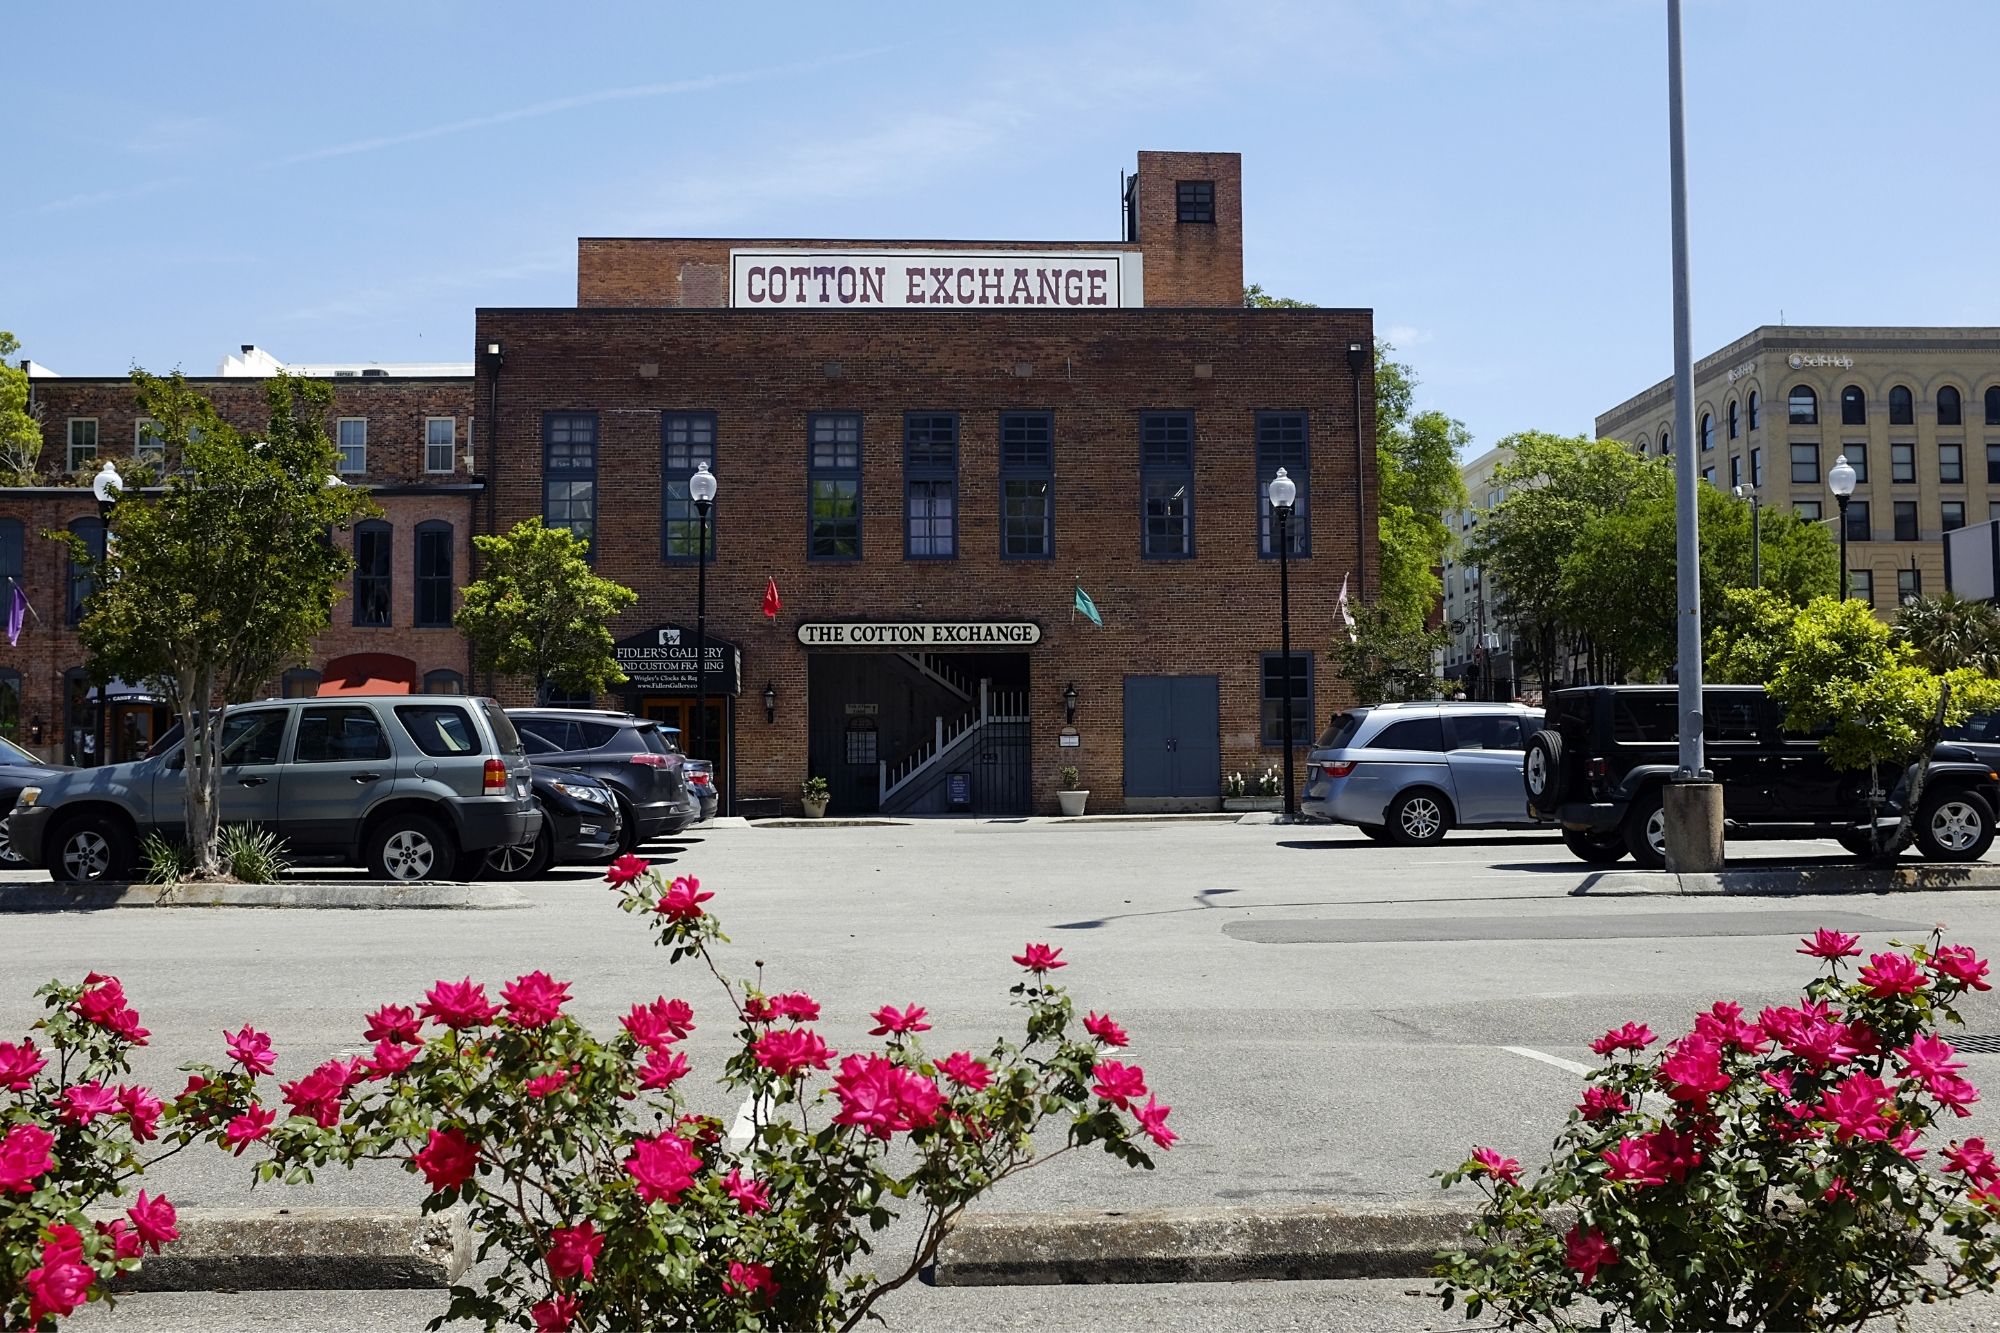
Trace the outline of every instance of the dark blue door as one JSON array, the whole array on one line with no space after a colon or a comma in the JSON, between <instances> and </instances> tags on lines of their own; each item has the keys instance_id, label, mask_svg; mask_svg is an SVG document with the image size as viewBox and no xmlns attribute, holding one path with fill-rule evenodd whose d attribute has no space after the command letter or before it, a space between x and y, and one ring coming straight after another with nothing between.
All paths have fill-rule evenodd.
<instances>
[{"instance_id":1,"label":"dark blue door","mask_svg":"<svg viewBox=\"0 0 2000 1333\"><path fill-rule=\"evenodd\" d=\"M1216 676L1129 676L1124 681L1124 794L1129 797L1215 797L1220 790L1219 755L1219 690Z\"/></svg>"}]
</instances>

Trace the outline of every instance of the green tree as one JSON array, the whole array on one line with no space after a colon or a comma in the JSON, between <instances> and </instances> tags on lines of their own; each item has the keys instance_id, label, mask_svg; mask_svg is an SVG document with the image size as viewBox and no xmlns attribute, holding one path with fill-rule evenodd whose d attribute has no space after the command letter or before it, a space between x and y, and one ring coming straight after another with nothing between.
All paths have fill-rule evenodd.
<instances>
[{"instance_id":1,"label":"green tree","mask_svg":"<svg viewBox=\"0 0 2000 1333\"><path fill-rule=\"evenodd\" d=\"M1243 305L1250 308L1317 308L1315 303L1303 301L1292 298L1274 296L1265 292L1261 285L1253 284L1245 288Z\"/></svg>"},{"instance_id":2,"label":"green tree","mask_svg":"<svg viewBox=\"0 0 2000 1333\"><path fill-rule=\"evenodd\" d=\"M1353 638L1337 637L1331 653L1338 671L1354 691L1357 703L1366 704L1431 699L1438 693L1435 653L1446 646L1450 637L1444 628L1410 627L1401 623L1383 607L1370 607L1358 614Z\"/></svg>"},{"instance_id":3,"label":"green tree","mask_svg":"<svg viewBox=\"0 0 2000 1333\"><path fill-rule=\"evenodd\" d=\"M1822 748L1835 768L1869 771L1871 815L1880 812L1885 782L1906 774L1907 789L1898 826L1885 841L1871 817L1870 834L1874 851L1894 856L1910 844L1931 757L1945 729L1963 722L1970 714L2000 707L2000 683L1974 663L1978 652L1961 651L1958 639L1932 638L1920 650L1903 631L1882 623L1864 601L1822 596L1795 608L1770 591L1734 589L1723 595L1729 610L1709 642L1709 674L1716 681L1761 682L1785 708L1788 727L1805 732L1825 731ZM1935 617L1930 610L1912 607L1911 631L1920 634Z\"/></svg>"},{"instance_id":4,"label":"green tree","mask_svg":"<svg viewBox=\"0 0 2000 1333\"><path fill-rule=\"evenodd\" d=\"M280 375L268 384L269 424L260 437L241 433L220 418L211 402L177 375L163 379L134 372L138 409L151 418L174 466L163 489L151 495L129 490L114 509L103 556L96 561L74 536L61 537L93 572L93 587L79 631L96 677L150 682L185 728L185 829L198 876L218 873L219 743L229 705L246 701L309 651L315 635L325 629L351 565L350 555L327 539L330 532L376 510L362 493L337 482L337 453L324 428L333 392L322 382Z\"/></svg>"},{"instance_id":5,"label":"green tree","mask_svg":"<svg viewBox=\"0 0 2000 1333\"><path fill-rule=\"evenodd\" d=\"M7 358L19 351L20 343L12 333L0 329L0 485L26 485L35 483L42 444L41 424L36 413L30 410L29 378L24 370L8 363Z\"/></svg>"},{"instance_id":6,"label":"green tree","mask_svg":"<svg viewBox=\"0 0 2000 1333\"><path fill-rule=\"evenodd\" d=\"M539 698L550 683L572 692L595 693L627 679L616 663L608 622L637 601L637 592L596 574L588 564L588 545L566 528L546 528L538 517L519 522L508 534L473 538L485 569L484 576L464 589L455 624L471 643L476 663L483 669L523 677L535 686Z\"/></svg>"}]
</instances>

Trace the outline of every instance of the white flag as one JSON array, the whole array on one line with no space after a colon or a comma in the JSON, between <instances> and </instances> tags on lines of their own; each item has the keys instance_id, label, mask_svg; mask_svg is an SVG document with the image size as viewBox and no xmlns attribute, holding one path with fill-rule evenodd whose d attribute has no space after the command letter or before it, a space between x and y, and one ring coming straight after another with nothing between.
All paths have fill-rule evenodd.
<instances>
[{"instance_id":1,"label":"white flag","mask_svg":"<svg viewBox=\"0 0 2000 1333\"><path fill-rule=\"evenodd\" d=\"M1348 585L1349 575L1344 574L1337 602L1337 610L1346 627L1351 643L1358 642L1355 619L1350 609L1348 594Z\"/></svg>"}]
</instances>

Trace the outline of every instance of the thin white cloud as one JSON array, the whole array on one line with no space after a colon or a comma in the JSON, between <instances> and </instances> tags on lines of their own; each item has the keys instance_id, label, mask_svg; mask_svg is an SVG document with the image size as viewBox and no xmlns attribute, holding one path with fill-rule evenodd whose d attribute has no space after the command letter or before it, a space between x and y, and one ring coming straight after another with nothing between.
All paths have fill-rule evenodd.
<instances>
[{"instance_id":1,"label":"thin white cloud","mask_svg":"<svg viewBox=\"0 0 2000 1333\"><path fill-rule=\"evenodd\" d=\"M41 215L118 202L158 193L193 183L193 177L181 176L139 183L133 185L72 195L45 202L33 210Z\"/></svg>"},{"instance_id":2,"label":"thin white cloud","mask_svg":"<svg viewBox=\"0 0 2000 1333\"><path fill-rule=\"evenodd\" d=\"M1399 348L1414 346L1431 341L1434 336L1433 332L1408 325L1394 325L1384 331L1383 336L1386 340Z\"/></svg>"},{"instance_id":3,"label":"thin white cloud","mask_svg":"<svg viewBox=\"0 0 2000 1333\"><path fill-rule=\"evenodd\" d=\"M540 256L512 264L432 273L423 277L345 289L337 297L273 315L278 322L296 324L363 319L390 309L418 304L413 298L472 290L487 292L497 285L571 269L574 262L573 253L566 249L559 253Z\"/></svg>"}]
</instances>

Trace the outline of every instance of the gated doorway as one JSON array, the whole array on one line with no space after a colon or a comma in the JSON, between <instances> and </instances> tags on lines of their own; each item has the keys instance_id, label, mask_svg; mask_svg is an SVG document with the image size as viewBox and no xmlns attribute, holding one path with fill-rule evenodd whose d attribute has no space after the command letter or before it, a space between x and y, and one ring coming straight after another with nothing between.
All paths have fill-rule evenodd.
<instances>
[{"instance_id":1,"label":"gated doorway","mask_svg":"<svg viewBox=\"0 0 2000 1333\"><path fill-rule=\"evenodd\" d=\"M1124 681L1124 794L1128 809L1138 802L1155 809L1193 808L1218 800L1220 792L1219 691L1217 676L1127 676Z\"/></svg>"}]
</instances>

